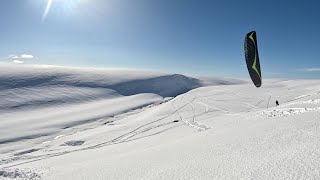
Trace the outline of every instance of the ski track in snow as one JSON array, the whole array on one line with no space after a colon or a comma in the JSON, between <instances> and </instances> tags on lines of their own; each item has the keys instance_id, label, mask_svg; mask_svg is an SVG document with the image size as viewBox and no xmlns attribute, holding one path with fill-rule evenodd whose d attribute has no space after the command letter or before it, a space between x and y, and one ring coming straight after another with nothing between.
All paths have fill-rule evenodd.
<instances>
[{"instance_id":1,"label":"ski track in snow","mask_svg":"<svg viewBox=\"0 0 320 180\"><path fill-rule=\"evenodd\" d=\"M196 119L198 115L196 115L195 109L193 105L193 104L198 97L195 97L189 102L186 100L184 98L186 94L183 95L179 97L181 98L179 100L184 102L185 104L181 106L178 108L175 104L176 101L178 97L177 98L173 100L172 105L174 108L176 112L180 118L180 121L184 122L186 125L199 131L202 131L210 129L211 128L203 124L200 124ZM190 106L192 110L192 116L187 118L183 116L182 112L181 114L181 109L186 107L189 106ZM192 119L191 121L187 120L191 118ZM208 111L204 112L207 113Z\"/></svg>"},{"instance_id":2,"label":"ski track in snow","mask_svg":"<svg viewBox=\"0 0 320 180\"><path fill-rule=\"evenodd\" d=\"M215 107L212 106L204 102L210 102L212 101L207 99L209 98L205 98L203 99L206 100L199 103L203 104L208 107L222 112L225 113L230 114L228 113L232 113L230 111L223 109Z\"/></svg>"}]
</instances>

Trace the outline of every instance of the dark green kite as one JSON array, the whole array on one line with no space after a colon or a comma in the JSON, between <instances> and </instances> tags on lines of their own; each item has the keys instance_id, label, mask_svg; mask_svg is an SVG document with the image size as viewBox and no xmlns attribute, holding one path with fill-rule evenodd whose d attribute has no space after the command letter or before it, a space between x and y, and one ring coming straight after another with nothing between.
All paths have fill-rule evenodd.
<instances>
[{"instance_id":1,"label":"dark green kite","mask_svg":"<svg viewBox=\"0 0 320 180\"><path fill-rule=\"evenodd\" d=\"M261 74L260 64L259 59L257 41L256 33L254 30L246 35L245 40L244 46L246 62L249 73L251 78L253 82L256 87L260 87L262 83Z\"/></svg>"}]
</instances>

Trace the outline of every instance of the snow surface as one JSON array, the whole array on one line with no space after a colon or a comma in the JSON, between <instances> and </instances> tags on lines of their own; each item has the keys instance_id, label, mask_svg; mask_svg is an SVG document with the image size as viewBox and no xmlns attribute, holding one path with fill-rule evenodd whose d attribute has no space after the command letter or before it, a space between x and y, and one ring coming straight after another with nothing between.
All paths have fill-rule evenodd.
<instances>
[{"instance_id":1,"label":"snow surface","mask_svg":"<svg viewBox=\"0 0 320 180\"><path fill-rule=\"evenodd\" d=\"M320 80L267 80L260 89L250 84L241 81L221 79L202 79L170 74L124 70L83 69L78 68L14 66L5 65L1 71L0 127L0 179L211 179L320 179ZM281 106L274 107L277 99ZM216 86L200 87L212 84Z\"/></svg>"}]
</instances>

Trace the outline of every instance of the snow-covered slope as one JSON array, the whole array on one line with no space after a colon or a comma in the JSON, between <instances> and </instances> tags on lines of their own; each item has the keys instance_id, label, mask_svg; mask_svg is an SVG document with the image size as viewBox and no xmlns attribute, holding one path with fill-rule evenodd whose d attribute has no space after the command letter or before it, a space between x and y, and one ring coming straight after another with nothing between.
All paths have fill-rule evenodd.
<instances>
[{"instance_id":1,"label":"snow-covered slope","mask_svg":"<svg viewBox=\"0 0 320 180\"><path fill-rule=\"evenodd\" d=\"M314 80L269 80L264 83L262 88L256 88L251 84L243 84L202 87L195 89L171 99L164 99L156 93L146 93L125 96L116 90L107 87L109 94L105 96L96 96L89 102L82 101L83 97L89 97L96 92L94 88L89 91L78 91L75 99L72 103L64 102L54 103L41 107L26 106L22 108L10 108L0 113L6 120L0 123L1 134L12 138L16 134L27 136L35 129L46 132L55 131L48 135L41 134L33 140L24 139L1 144L0 178L9 179L320 179L320 125L320 81ZM144 81L149 78L142 77L145 73L138 78L131 78L135 81ZM164 76L158 74L151 77L155 79ZM275 100L280 101L280 106L275 107ZM83 118L84 123L79 123L78 118ZM27 88L38 89L39 85ZM115 84L128 81L122 79ZM44 99L52 96L44 94ZM51 87L54 85L50 84L43 87ZM77 85L71 85L77 90ZM82 109L89 108L88 112ZM65 122L71 123L66 126ZM79 124L74 127L73 123ZM200 84L204 82L199 80Z\"/></svg>"},{"instance_id":2,"label":"snow-covered slope","mask_svg":"<svg viewBox=\"0 0 320 180\"><path fill-rule=\"evenodd\" d=\"M167 97L173 97L203 85L201 80L181 75L147 71L122 69L110 69L76 68L39 65L0 65L0 115L1 119L0 128L0 154L13 153L18 150L38 144L60 132L66 129L70 129L76 126L89 123L104 123L110 121L107 119L132 111L140 109L149 105L158 104L167 100Z\"/></svg>"}]
</instances>

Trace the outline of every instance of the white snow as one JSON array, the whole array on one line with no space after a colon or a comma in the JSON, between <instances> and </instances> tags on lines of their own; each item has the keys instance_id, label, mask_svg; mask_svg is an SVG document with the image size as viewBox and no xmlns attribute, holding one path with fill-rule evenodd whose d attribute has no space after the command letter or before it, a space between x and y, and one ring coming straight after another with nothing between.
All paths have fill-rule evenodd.
<instances>
[{"instance_id":1,"label":"white snow","mask_svg":"<svg viewBox=\"0 0 320 180\"><path fill-rule=\"evenodd\" d=\"M261 88L256 88L250 83L241 81L221 79L201 80L180 75L124 70L83 69L79 68L12 66L1 67L0 86L1 99L0 122L0 179L152 179L320 179L320 80L266 80ZM281 106L274 107L277 99ZM209 84L216 86L200 87Z\"/></svg>"}]
</instances>

